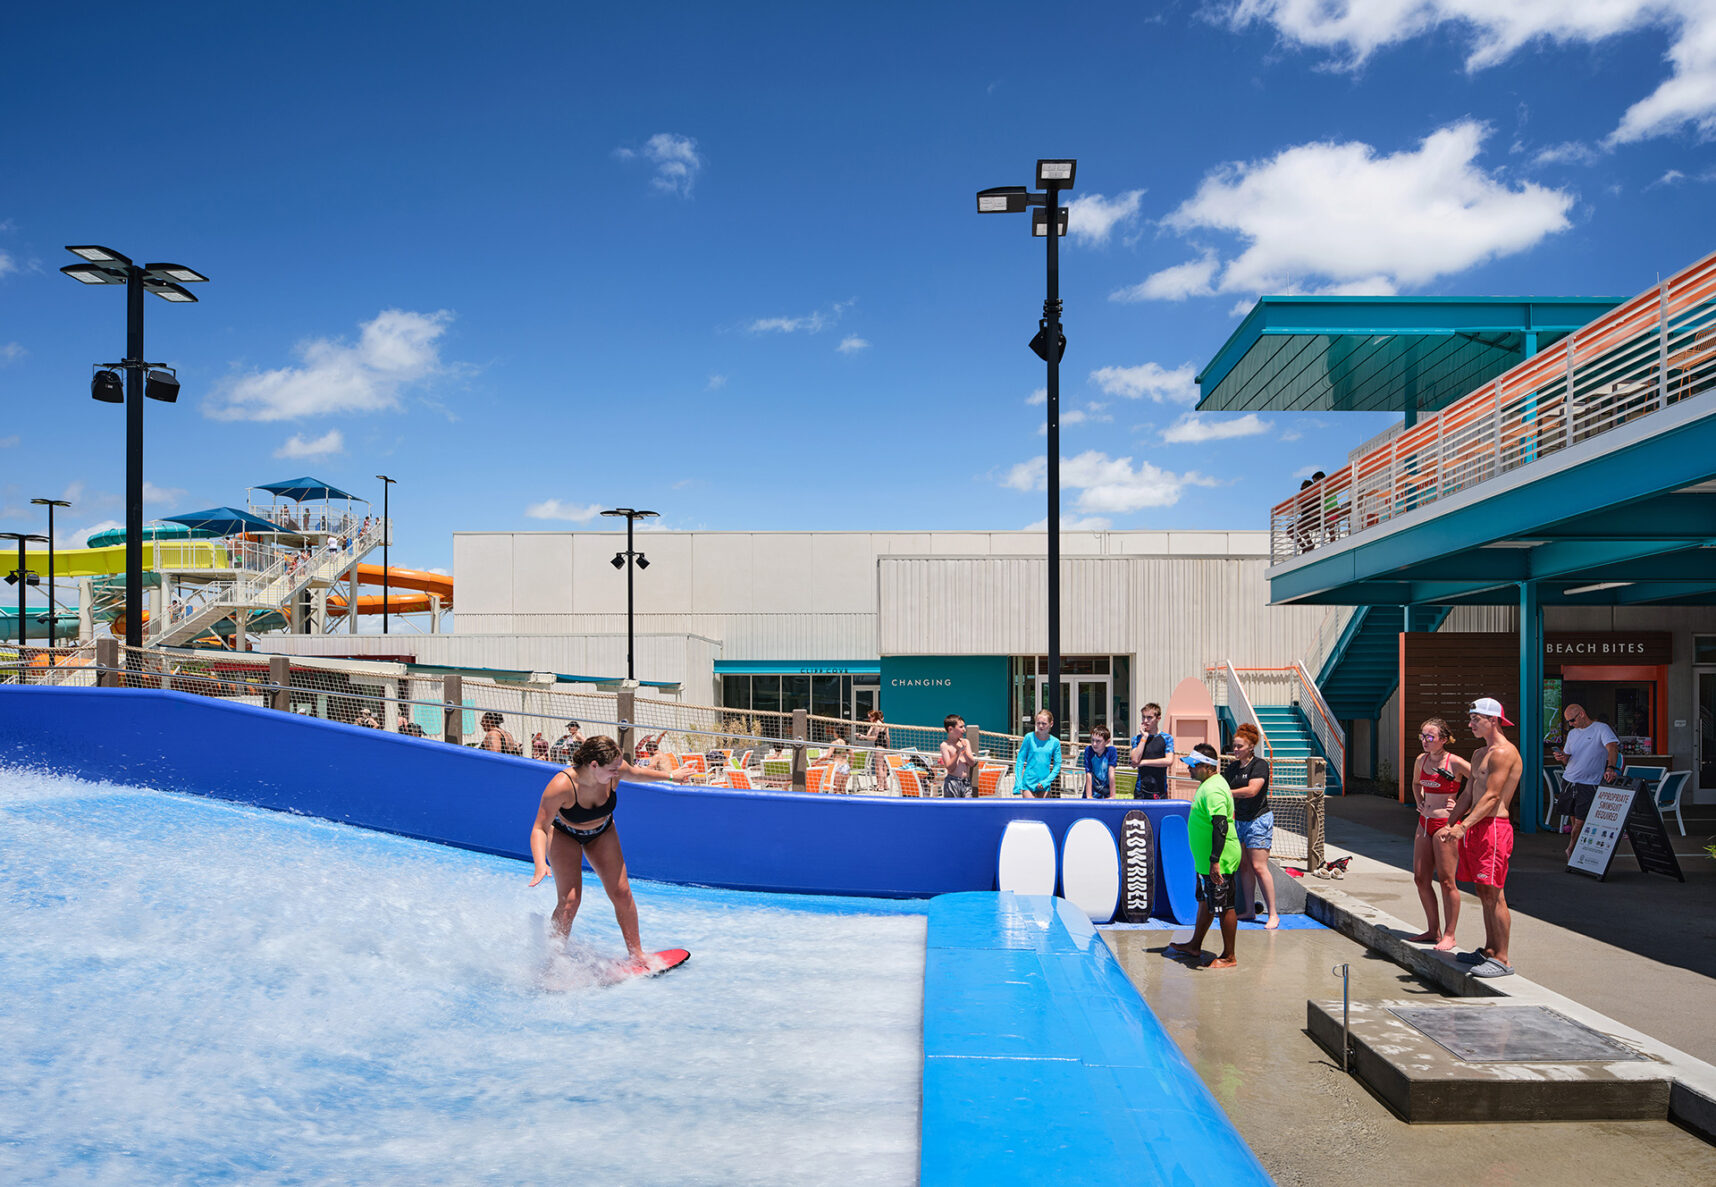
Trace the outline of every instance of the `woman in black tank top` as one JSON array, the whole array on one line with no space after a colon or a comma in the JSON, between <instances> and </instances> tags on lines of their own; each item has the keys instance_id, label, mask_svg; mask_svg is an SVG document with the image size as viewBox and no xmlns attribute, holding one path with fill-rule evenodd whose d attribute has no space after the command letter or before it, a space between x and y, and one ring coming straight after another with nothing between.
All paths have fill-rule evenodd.
<instances>
[{"instance_id":1,"label":"woman in black tank top","mask_svg":"<svg viewBox=\"0 0 1716 1187\"><path fill-rule=\"evenodd\" d=\"M617 784L623 778L639 781L672 780L673 775L636 768L626 761L613 739L599 735L585 740L573 753L571 766L555 775L544 790L529 840L534 863L533 888L552 870L558 898L552 921L557 935L567 935L579 908L582 891L582 861L587 856L609 897L629 953L635 962L646 959L639 932L638 917L613 816L618 801Z\"/></svg>"}]
</instances>

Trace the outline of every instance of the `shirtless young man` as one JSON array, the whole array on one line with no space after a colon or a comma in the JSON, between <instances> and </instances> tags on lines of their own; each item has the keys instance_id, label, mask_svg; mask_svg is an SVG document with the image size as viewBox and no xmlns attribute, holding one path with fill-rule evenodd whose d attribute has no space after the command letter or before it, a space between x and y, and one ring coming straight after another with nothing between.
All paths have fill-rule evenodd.
<instances>
[{"instance_id":1,"label":"shirtless young man","mask_svg":"<svg viewBox=\"0 0 1716 1187\"><path fill-rule=\"evenodd\" d=\"M1517 747L1503 736L1502 726L1512 726L1498 700L1486 697L1473 701L1468 718L1471 733L1482 743L1471 759L1471 778L1467 789L1456 801L1450 815L1454 822L1437 833L1438 844L1459 846L1457 879L1474 883L1484 919L1485 939L1483 946L1456 959L1475 966L1471 975L1488 978L1513 974L1508 949L1512 922L1503 893L1515 836L1508 812L1518 788L1524 764Z\"/></svg>"},{"instance_id":2,"label":"shirtless young man","mask_svg":"<svg viewBox=\"0 0 1716 1187\"><path fill-rule=\"evenodd\" d=\"M940 760L945 772L942 793L945 798L971 798L975 793L972 778L977 759L966 733L966 725L962 717L951 713L945 719L946 739L940 744Z\"/></svg>"}]
</instances>

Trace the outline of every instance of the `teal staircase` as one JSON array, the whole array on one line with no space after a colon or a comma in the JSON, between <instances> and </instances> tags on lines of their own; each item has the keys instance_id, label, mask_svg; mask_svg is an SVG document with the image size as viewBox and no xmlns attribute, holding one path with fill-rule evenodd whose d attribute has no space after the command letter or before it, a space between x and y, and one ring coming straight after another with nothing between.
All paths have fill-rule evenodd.
<instances>
[{"instance_id":1,"label":"teal staircase","mask_svg":"<svg viewBox=\"0 0 1716 1187\"><path fill-rule=\"evenodd\" d=\"M1281 706L1253 705L1259 725L1268 738L1273 762L1300 762L1312 756L1328 757L1299 705ZM1336 762L1328 762L1326 791L1330 794L1341 794L1341 773Z\"/></svg>"},{"instance_id":2,"label":"teal staircase","mask_svg":"<svg viewBox=\"0 0 1716 1187\"><path fill-rule=\"evenodd\" d=\"M1450 612L1447 606L1365 606L1357 608L1318 676L1318 686L1337 721L1376 720L1398 683L1398 635L1404 630L1427 632L1437 630Z\"/></svg>"}]
</instances>

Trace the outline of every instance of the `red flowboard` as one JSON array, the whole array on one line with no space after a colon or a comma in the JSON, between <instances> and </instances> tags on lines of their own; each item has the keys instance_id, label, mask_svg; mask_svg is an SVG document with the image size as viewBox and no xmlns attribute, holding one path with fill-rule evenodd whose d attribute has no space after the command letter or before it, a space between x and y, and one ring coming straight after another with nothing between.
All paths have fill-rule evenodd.
<instances>
[{"instance_id":1,"label":"red flowboard","mask_svg":"<svg viewBox=\"0 0 1716 1187\"><path fill-rule=\"evenodd\" d=\"M657 976L687 963L691 954L684 949L669 949L656 952L641 960L629 959L617 962L613 967L612 980L618 982L632 978Z\"/></svg>"}]
</instances>

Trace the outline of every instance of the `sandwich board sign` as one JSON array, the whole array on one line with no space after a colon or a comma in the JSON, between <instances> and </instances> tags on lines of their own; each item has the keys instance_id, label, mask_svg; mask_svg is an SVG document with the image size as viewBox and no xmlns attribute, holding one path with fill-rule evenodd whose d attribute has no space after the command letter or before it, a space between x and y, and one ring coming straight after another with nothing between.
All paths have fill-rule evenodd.
<instances>
[{"instance_id":1,"label":"sandwich board sign","mask_svg":"<svg viewBox=\"0 0 1716 1187\"><path fill-rule=\"evenodd\" d=\"M1566 868L1570 872L1586 874L1605 881L1621 836L1626 836L1643 871L1685 880L1654 799L1641 779L1625 779L1613 784L1598 786L1590 811Z\"/></svg>"}]
</instances>

